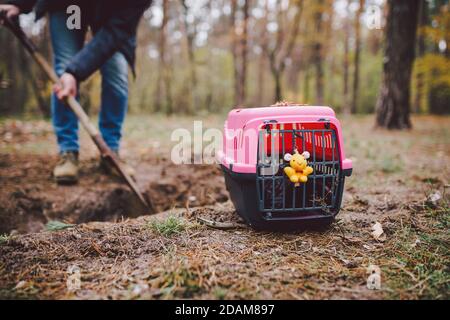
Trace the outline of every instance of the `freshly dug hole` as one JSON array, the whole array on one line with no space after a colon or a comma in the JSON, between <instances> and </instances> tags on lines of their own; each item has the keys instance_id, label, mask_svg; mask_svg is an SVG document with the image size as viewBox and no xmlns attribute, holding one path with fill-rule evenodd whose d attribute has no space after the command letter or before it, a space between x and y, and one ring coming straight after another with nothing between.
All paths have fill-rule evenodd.
<instances>
[{"instance_id":1,"label":"freshly dug hole","mask_svg":"<svg viewBox=\"0 0 450 320\"><path fill-rule=\"evenodd\" d=\"M44 229L46 223L51 220L57 220L77 224L92 221L117 221L123 218L132 218L147 214L135 196L126 185L116 179L105 176L98 171L96 159L81 162L81 174L79 184L72 186L57 186L50 175L54 163L58 160L54 157L49 157L30 155L0 155L0 180L3 186L0 191L0 234L7 234L14 230L19 233L31 233L38 232ZM173 168L167 169L167 161L155 161L151 159L137 166L138 182L142 191L151 199L157 212L166 210L176 207L192 207L208 205L229 200L220 169L213 165L184 165Z\"/></svg>"},{"instance_id":2,"label":"freshly dug hole","mask_svg":"<svg viewBox=\"0 0 450 320\"><path fill-rule=\"evenodd\" d=\"M82 223L92 221L116 221L123 217L136 217L148 213L140 204L138 200L130 190L125 186L118 186L108 190L101 190L82 193L76 200L64 205L63 210L50 213L52 218L66 220L72 223Z\"/></svg>"},{"instance_id":3,"label":"freshly dug hole","mask_svg":"<svg viewBox=\"0 0 450 320\"><path fill-rule=\"evenodd\" d=\"M7 234L12 230L16 230L20 233L32 233L42 230L47 220L43 214L45 202L40 199L36 199L28 196L21 190L18 190L8 195L0 195L0 234Z\"/></svg>"}]
</instances>

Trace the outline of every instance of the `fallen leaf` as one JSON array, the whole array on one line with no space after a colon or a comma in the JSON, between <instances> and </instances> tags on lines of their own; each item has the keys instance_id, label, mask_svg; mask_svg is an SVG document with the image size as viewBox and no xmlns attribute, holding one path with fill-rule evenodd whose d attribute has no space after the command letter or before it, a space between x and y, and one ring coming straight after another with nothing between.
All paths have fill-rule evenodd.
<instances>
[{"instance_id":1,"label":"fallen leaf","mask_svg":"<svg viewBox=\"0 0 450 320\"><path fill-rule=\"evenodd\" d=\"M441 183L441 180L439 178L433 177L426 177L428 178L424 178L420 179L420 181L425 183L432 184L437 184Z\"/></svg>"},{"instance_id":2,"label":"fallen leaf","mask_svg":"<svg viewBox=\"0 0 450 320\"><path fill-rule=\"evenodd\" d=\"M143 292L149 289L149 286L146 284L137 284L133 287L132 292L132 294L136 296L140 296Z\"/></svg>"},{"instance_id":3,"label":"fallen leaf","mask_svg":"<svg viewBox=\"0 0 450 320\"><path fill-rule=\"evenodd\" d=\"M375 240L383 242L386 240L386 234L385 234L383 229L381 223L377 222L372 226L372 230L373 230L371 234Z\"/></svg>"},{"instance_id":4,"label":"fallen leaf","mask_svg":"<svg viewBox=\"0 0 450 320\"><path fill-rule=\"evenodd\" d=\"M23 288L27 283L27 282L22 280L21 282L20 280L14 288L16 290Z\"/></svg>"},{"instance_id":5,"label":"fallen leaf","mask_svg":"<svg viewBox=\"0 0 450 320\"><path fill-rule=\"evenodd\" d=\"M352 268L356 268L358 266L358 262L357 262L353 260L349 260L341 258L342 261L346 267L350 269Z\"/></svg>"},{"instance_id":6,"label":"fallen leaf","mask_svg":"<svg viewBox=\"0 0 450 320\"><path fill-rule=\"evenodd\" d=\"M436 207L439 203L442 198L442 193L441 195L440 191L435 191L434 193L430 194L427 198L426 203L431 206L434 207Z\"/></svg>"},{"instance_id":7,"label":"fallen leaf","mask_svg":"<svg viewBox=\"0 0 450 320\"><path fill-rule=\"evenodd\" d=\"M368 266L367 271L369 275L366 282L367 288L370 290L380 290L381 288L381 270L379 266L372 264Z\"/></svg>"},{"instance_id":8,"label":"fallen leaf","mask_svg":"<svg viewBox=\"0 0 450 320\"><path fill-rule=\"evenodd\" d=\"M380 290L381 288L381 276L378 274L371 274L367 279L367 288L370 290Z\"/></svg>"},{"instance_id":9,"label":"fallen leaf","mask_svg":"<svg viewBox=\"0 0 450 320\"><path fill-rule=\"evenodd\" d=\"M420 244L421 241L418 239L417 239L411 244L411 248L415 248L418 244Z\"/></svg>"},{"instance_id":10,"label":"fallen leaf","mask_svg":"<svg viewBox=\"0 0 450 320\"><path fill-rule=\"evenodd\" d=\"M46 224L46 229L50 231L55 231L62 230L76 226L75 224L68 224L60 221L54 220L50 221Z\"/></svg>"},{"instance_id":11,"label":"fallen leaf","mask_svg":"<svg viewBox=\"0 0 450 320\"><path fill-rule=\"evenodd\" d=\"M368 266L366 271L367 271L368 274L381 274L381 270L379 266L372 264Z\"/></svg>"}]
</instances>

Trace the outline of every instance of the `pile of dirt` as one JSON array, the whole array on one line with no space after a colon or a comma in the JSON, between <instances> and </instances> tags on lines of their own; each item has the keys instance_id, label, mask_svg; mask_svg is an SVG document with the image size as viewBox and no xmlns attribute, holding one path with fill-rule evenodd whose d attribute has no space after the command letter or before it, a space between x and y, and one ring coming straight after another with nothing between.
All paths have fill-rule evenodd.
<instances>
[{"instance_id":1,"label":"pile of dirt","mask_svg":"<svg viewBox=\"0 0 450 320\"><path fill-rule=\"evenodd\" d=\"M43 229L46 222L46 218L43 214L45 203L42 199L37 199L29 196L24 192L20 189L13 191L9 194L0 194L0 233L9 233L13 228L20 232L37 232Z\"/></svg>"},{"instance_id":2,"label":"pile of dirt","mask_svg":"<svg viewBox=\"0 0 450 320\"><path fill-rule=\"evenodd\" d=\"M81 176L78 184L71 186L59 186L55 184L50 174L53 166L57 161L56 157L48 156L0 154L0 180L2 187L0 194L0 234L13 232L28 233L41 231L48 221L55 220L77 224L92 221L109 221L114 222L128 217L132 218L147 214L142 208L137 199L128 188L119 179L106 176L101 173L96 160L86 160L81 162ZM228 197L221 171L217 166L205 165L182 165L173 170L166 167L169 162L162 159L150 159L136 167L139 186L154 204L157 212L179 207L195 207L228 201Z\"/></svg>"},{"instance_id":3,"label":"pile of dirt","mask_svg":"<svg viewBox=\"0 0 450 320\"><path fill-rule=\"evenodd\" d=\"M205 165L181 165L174 169L162 167L158 170L159 172L156 179L152 179L146 189L148 197L152 200L158 211L164 211L177 206L189 207L193 207L209 205L219 202L220 203L228 200L228 194L225 188L225 183L219 166Z\"/></svg>"}]
</instances>

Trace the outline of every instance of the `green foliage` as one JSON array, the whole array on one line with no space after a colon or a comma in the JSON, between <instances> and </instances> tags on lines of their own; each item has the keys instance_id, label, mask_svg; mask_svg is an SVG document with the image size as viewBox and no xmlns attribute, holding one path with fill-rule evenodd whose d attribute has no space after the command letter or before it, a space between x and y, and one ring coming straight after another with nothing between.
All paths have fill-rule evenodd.
<instances>
[{"instance_id":1,"label":"green foliage","mask_svg":"<svg viewBox=\"0 0 450 320\"><path fill-rule=\"evenodd\" d=\"M10 235L4 234L0 234L0 244L6 243L10 238Z\"/></svg>"},{"instance_id":2,"label":"green foliage","mask_svg":"<svg viewBox=\"0 0 450 320\"><path fill-rule=\"evenodd\" d=\"M381 51L374 55L370 54L369 52L363 51L361 61L361 72L360 79L361 79L357 109L358 113L373 113L375 110L375 106L381 81L382 75L382 68L380 67L382 64L382 53Z\"/></svg>"},{"instance_id":3,"label":"green foliage","mask_svg":"<svg viewBox=\"0 0 450 320\"><path fill-rule=\"evenodd\" d=\"M183 259L180 261L173 261L173 265L166 268L165 269L160 276L161 291L166 298L170 298L174 296L179 296L183 298L192 298L194 294L199 292L201 289L198 275L195 270L192 269L188 262Z\"/></svg>"},{"instance_id":4,"label":"green foliage","mask_svg":"<svg viewBox=\"0 0 450 320\"><path fill-rule=\"evenodd\" d=\"M428 101L429 109L430 113L437 114L450 114L450 104L449 106L450 98L450 84L442 82L435 85L431 85L428 96Z\"/></svg>"},{"instance_id":5,"label":"green foliage","mask_svg":"<svg viewBox=\"0 0 450 320\"><path fill-rule=\"evenodd\" d=\"M185 230L187 226L185 222L181 219L174 216L169 216L167 219L163 220L159 220L155 219L149 222L148 226L155 232L159 234L167 237L171 236L175 234L179 234Z\"/></svg>"},{"instance_id":6,"label":"green foliage","mask_svg":"<svg viewBox=\"0 0 450 320\"><path fill-rule=\"evenodd\" d=\"M439 5L435 3L434 6L438 11L432 10L432 23L422 28L419 32L423 32L424 36L428 38L431 43L436 43L443 39L448 38L448 29L450 25L450 12L448 9L448 4L446 5L443 3Z\"/></svg>"},{"instance_id":7,"label":"green foliage","mask_svg":"<svg viewBox=\"0 0 450 320\"><path fill-rule=\"evenodd\" d=\"M221 287L216 287L214 290L214 295L217 299L221 300L225 299L227 292L227 290Z\"/></svg>"},{"instance_id":8,"label":"green foliage","mask_svg":"<svg viewBox=\"0 0 450 320\"><path fill-rule=\"evenodd\" d=\"M450 73L447 71L450 70L450 59L443 55L434 53L429 53L421 57L416 59L414 72L416 75L413 83L415 84L417 74L422 74L424 79L422 88L420 88L422 100L420 102L421 112L429 112L437 114L450 113L450 108L448 105L448 101L450 101ZM414 90L414 95L418 89L413 86Z\"/></svg>"},{"instance_id":9,"label":"green foliage","mask_svg":"<svg viewBox=\"0 0 450 320\"><path fill-rule=\"evenodd\" d=\"M395 268L386 268L385 272L390 275L388 284L391 289L392 298L401 298L402 291L409 291L421 287L419 297L425 299L448 299L450 290L450 273L448 267L450 263L450 243L447 231L450 223L450 217L448 213L450 209L447 202L443 201L441 205L436 208L424 208L426 220L420 222L420 229L411 225L405 226L394 234L396 258L398 265L402 267L400 272Z\"/></svg>"},{"instance_id":10,"label":"green foliage","mask_svg":"<svg viewBox=\"0 0 450 320\"><path fill-rule=\"evenodd\" d=\"M55 231L67 229L76 226L75 224L67 224L60 221L54 220L50 221L46 224L46 230L51 231Z\"/></svg>"},{"instance_id":11,"label":"green foliage","mask_svg":"<svg viewBox=\"0 0 450 320\"><path fill-rule=\"evenodd\" d=\"M380 167L382 172L387 173L394 173L399 172L403 170L403 165L401 159L398 157L385 156L381 159L380 163Z\"/></svg>"}]
</instances>

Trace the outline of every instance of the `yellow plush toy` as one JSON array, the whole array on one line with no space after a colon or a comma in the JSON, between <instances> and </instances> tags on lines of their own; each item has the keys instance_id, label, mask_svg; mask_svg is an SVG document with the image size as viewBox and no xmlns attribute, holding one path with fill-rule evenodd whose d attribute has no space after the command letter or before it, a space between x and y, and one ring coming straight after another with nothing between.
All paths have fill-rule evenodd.
<instances>
[{"instance_id":1,"label":"yellow plush toy","mask_svg":"<svg viewBox=\"0 0 450 320\"><path fill-rule=\"evenodd\" d=\"M313 168L310 166L308 166L307 159L309 159L310 155L308 151L306 151L301 154L300 155L296 149L293 155L288 153L284 155L284 160L289 162L289 166L285 167L284 170L285 173L289 178L292 183L295 183L295 186L299 186L301 182L302 183L306 183L308 179L307 176L313 172Z\"/></svg>"}]
</instances>

